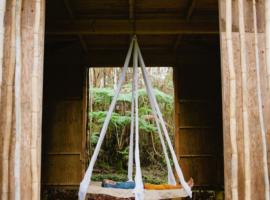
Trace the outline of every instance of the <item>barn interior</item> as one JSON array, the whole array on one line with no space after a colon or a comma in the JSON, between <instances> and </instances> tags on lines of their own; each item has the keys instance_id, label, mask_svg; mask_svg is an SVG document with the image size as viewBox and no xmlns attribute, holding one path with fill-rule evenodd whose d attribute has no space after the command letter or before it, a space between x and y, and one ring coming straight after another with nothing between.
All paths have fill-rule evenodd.
<instances>
[{"instance_id":1,"label":"barn interior","mask_svg":"<svg viewBox=\"0 0 270 200\"><path fill-rule=\"evenodd\" d=\"M196 189L204 190L222 191L224 187L223 168L223 145L222 122L220 49L219 39L218 2L214 0L117 0L46 0L46 7L44 82L42 150L42 186L43 192L51 188L70 189L77 189L85 171L87 161L86 146L86 72L88 67L117 67L123 65L131 37L136 34L147 66L172 66L174 70L175 104L175 149L186 178L194 177Z\"/></svg>"}]
</instances>

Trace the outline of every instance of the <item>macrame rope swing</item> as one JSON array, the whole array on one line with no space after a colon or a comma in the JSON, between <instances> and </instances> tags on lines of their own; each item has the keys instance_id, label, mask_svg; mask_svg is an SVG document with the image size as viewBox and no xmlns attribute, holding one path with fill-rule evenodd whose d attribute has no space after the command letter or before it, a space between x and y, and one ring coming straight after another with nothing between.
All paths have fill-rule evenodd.
<instances>
[{"instance_id":1,"label":"macrame rope swing","mask_svg":"<svg viewBox=\"0 0 270 200\"><path fill-rule=\"evenodd\" d=\"M84 177L80 185L79 194L79 200L85 200L91 180L93 169L95 163L102 144L114 109L128 68L132 52L133 50L133 71L132 94L130 136L129 153L128 168L128 180L133 182L133 170L134 156L135 158L135 188L133 191L136 200L144 200L144 187L142 179L142 175L140 162L139 141L139 127L138 104L138 63L141 67L143 78L153 114L156 124L158 132L165 158L168 172L168 184L176 185L176 181L171 164L170 165L169 155L167 151L167 147L165 141L166 140L175 168L177 176L184 190L188 196L192 197L192 192L190 187L185 180L182 171L180 167L172 144L163 118L156 99L151 82L148 77L145 64L136 38L136 36L134 36L130 44L129 48L121 74L115 93L102 128L100 134L97 144ZM134 142L134 136L135 138L135 145ZM164 141L163 133L165 137ZM135 153L134 150L134 145L135 147Z\"/></svg>"}]
</instances>

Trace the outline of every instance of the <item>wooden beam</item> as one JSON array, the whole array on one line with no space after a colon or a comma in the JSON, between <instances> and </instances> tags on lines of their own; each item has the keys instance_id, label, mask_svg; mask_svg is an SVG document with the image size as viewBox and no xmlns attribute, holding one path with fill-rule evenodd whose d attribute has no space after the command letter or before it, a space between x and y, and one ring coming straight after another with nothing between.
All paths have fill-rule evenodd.
<instances>
[{"instance_id":1,"label":"wooden beam","mask_svg":"<svg viewBox=\"0 0 270 200\"><path fill-rule=\"evenodd\" d=\"M192 15L197 2L197 0L191 0L188 7L186 15L186 20L189 21Z\"/></svg>"},{"instance_id":2,"label":"wooden beam","mask_svg":"<svg viewBox=\"0 0 270 200\"><path fill-rule=\"evenodd\" d=\"M175 20L146 19L141 19L134 22L131 20L105 20L101 19L99 20L77 20L73 23L65 20L48 23L50 27L47 27L47 34L52 35L74 35L78 34L85 35L125 35L133 33L133 23L135 23L136 29L136 34L142 35L166 35L189 34L219 34L218 22L208 22L204 21L188 22L185 20Z\"/></svg>"},{"instance_id":3,"label":"wooden beam","mask_svg":"<svg viewBox=\"0 0 270 200\"><path fill-rule=\"evenodd\" d=\"M129 0L129 19L132 21L133 25L133 33L131 34L130 35L130 40L131 40L135 31L136 27L135 29L136 25L135 27L135 22L134 7L134 1L136 0Z\"/></svg>"},{"instance_id":4,"label":"wooden beam","mask_svg":"<svg viewBox=\"0 0 270 200\"><path fill-rule=\"evenodd\" d=\"M189 3L187 10L186 16L186 20L187 22L189 21L191 17L193 12L196 5L197 0L191 0ZM178 35L174 43L174 50L176 50L181 42L182 38L182 35Z\"/></svg>"},{"instance_id":5,"label":"wooden beam","mask_svg":"<svg viewBox=\"0 0 270 200\"><path fill-rule=\"evenodd\" d=\"M134 0L129 0L129 19L134 19Z\"/></svg>"},{"instance_id":6,"label":"wooden beam","mask_svg":"<svg viewBox=\"0 0 270 200\"><path fill-rule=\"evenodd\" d=\"M176 58L174 52L167 49L165 50L151 50L141 49L144 56L145 61L148 66L179 66L194 65L207 66L211 62L212 66L216 64L218 67L219 61L219 53L212 53L210 54L206 52L204 53L178 53ZM109 67L122 66L123 64L126 53L126 49L124 50L116 50L114 49L108 50L102 49L104 50L89 50L89 61L88 66L94 66Z\"/></svg>"},{"instance_id":7,"label":"wooden beam","mask_svg":"<svg viewBox=\"0 0 270 200\"><path fill-rule=\"evenodd\" d=\"M174 40L173 48L175 51L179 48L178 47L182 40L183 36L184 35L178 35L175 41Z\"/></svg>"},{"instance_id":8,"label":"wooden beam","mask_svg":"<svg viewBox=\"0 0 270 200\"><path fill-rule=\"evenodd\" d=\"M75 22L75 17L69 2L69 0L64 0L64 4L67 11L73 23ZM87 45L84 40L82 35L81 34L77 34L79 40L83 50L86 53L88 53L88 50Z\"/></svg>"}]
</instances>

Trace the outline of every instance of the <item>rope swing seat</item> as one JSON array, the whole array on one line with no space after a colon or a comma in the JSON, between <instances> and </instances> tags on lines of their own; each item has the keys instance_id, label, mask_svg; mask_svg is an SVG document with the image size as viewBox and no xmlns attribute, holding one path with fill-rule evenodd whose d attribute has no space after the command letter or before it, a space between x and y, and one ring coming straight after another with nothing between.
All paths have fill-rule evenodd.
<instances>
[{"instance_id":1,"label":"rope swing seat","mask_svg":"<svg viewBox=\"0 0 270 200\"><path fill-rule=\"evenodd\" d=\"M101 130L100 135L86 172L82 181L80 184L79 193L79 200L85 200L88 195L105 195L122 199L128 199L132 198L136 200L153 200L186 197L192 197L192 193L191 189L193 185L193 181L191 178L187 183L184 178L182 171L180 167L174 150L162 115L155 96L154 94L152 85L148 77L145 64L137 41L136 36L134 36L130 44L129 48L116 90ZM131 115L129 151L127 182L114 183L118 185L123 185L123 188L108 187L104 187L104 183L96 182L91 182L92 175L94 166L102 144L118 97L128 68L131 57L131 54L133 57L133 71L132 92ZM139 143L139 126L138 103L138 66L141 67L142 74L153 115L156 123L158 135L160 139L166 162L168 174L168 184L161 185L143 184L140 160ZM180 185L176 181L170 161L167 147L167 145L176 171L177 178L180 182ZM135 176L133 180L133 165L135 159ZM126 187L131 185L133 187Z\"/></svg>"}]
</instances>

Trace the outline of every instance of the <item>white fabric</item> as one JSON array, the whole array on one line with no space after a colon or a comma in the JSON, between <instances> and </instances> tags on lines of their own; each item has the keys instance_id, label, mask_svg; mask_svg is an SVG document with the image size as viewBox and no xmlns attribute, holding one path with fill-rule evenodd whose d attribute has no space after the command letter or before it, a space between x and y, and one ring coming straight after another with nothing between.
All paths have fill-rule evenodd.
<instances>
[{"instance_id":1,"label":"white fabric","mask_svg":"<svg viewBox=\"0 0 270 200\"><path fill-rule=\"evenodd\" d=\"M133 181L133 165L134 159L133 161L134 147L134 105L135 101L134 103L135 84L135 79L133 78L132 87L132 96L131 113L131 118L130 133L130 137L129 152L128 169L128 179L129 181ZM134 77L135 73L135 70L133 70L133 77Z\"/></svg>"},{"instance_id":2,"label":"white fabric","mask_svg":"<svg viewBox=\"0 0 270 200\"><path fill-rule=\"evenodd\" d=\"M107 130L110 120L113 111L115 107L116 102L123 82L125 78L126 73L129 63L133 46L134 44L134 40L132 40L126 58L124 65L115 94L112 101L108 112L101 131L100 134L98 141L93 154L90 161L88 168L82 181L80 184L79 192L78 197L79 195L79 200L85 200L86 195L91 179L93 168L97 158L99 152Z\"/></svg>"},{"instance_id":3,"label":"white fabric","mask_svg":"<svg viewBox=\"0 0 270 200\"><path fill-rule=\"evenodd\" d=\"M159 117L161 121L161 125L166 139L172 156L176 171L179 178L181 184L189 196L192 197L192 193L191 189L185 180L181 169L180 167L175 153L173 147L165 124L161 113L158 105L156 99L155 95L154 95L151 83L148 79L147 77L148 77L146 70L145 64L141 54L141 53L136 40L135 42L135 46L137 46L138 48L139 61L142 69L142 73L145 80L146 87L147 87L149 91L157 112L158 116Z\"/></svg>"},{"instance_id":4,"label":"white fabric","mask_svg":"<svg viewBox=\"0 0 270 200\"><path fill-rule=\"evenodd\" d=\"M164 139L161 132L159 121L154 104L154 103L151 97L150 92L148 87L146 87L147 92L148 96L152 111L152 113L154 116L156 124L158 130L158 134L161 141L162 146L165 157L166 165L167 165L168 177L168 184L175 185L176 185L176 181L173 172L170 162L168 154L166 145L164 141ZM135 43L135 51L138 51L138 45L139 44ZM146 81L145 79L148 77L143 76L144 80L145 83Z\"/></svg>"},{"instance_id":5,"label":"white fabric","mask_svg":"<svg viewBox=\"0 0 270 200\"><path fill-rule=\"evenodd\" d=\"M134 50L133 59L134 80L134 86L135 106L135 163L136 167L135 182L135 187L134 191L135 195L135 200L144 200L144 185L143 185L141 169L140 163L139 144L139 122L138 103L138 53L135 48Z\"/></svg>"},{"instance_id":6,"label":"white fabric","mask_svg":"<svg viewBox=\"0 0 270 200\"><path fill-rule=\"evenodd\" d=\"M90 194L97 195L99 194L106 195L118 198L130 198L135 197L135 196L132 189L125 189L107 188L101 187L101 182L91 182L88 192ZM186 197L188 196L184 189L169 189L167 190L144 190L144 200L151 200L166 199L177 198Z\"/></svg>"},{"instance_id":7,"label":"white fabric","mask_svg":"<svg viewBox=\"0 0 270 200\"><path fill-rule=\"evenodd\" d=\"M152 108L152 112L154 116L156 122L157 130L158 128L158 133L162 146L164 154L167 167L168 175L168 184L175 185L176 185L176 181L173 172L170 162L168 154L166 145L162 134L161 131L159 122L158 122L159 120L157 116L156 111L154 107L154 104L149 94L148 94L151 107Z\"/></svg>"}]
</instances>

